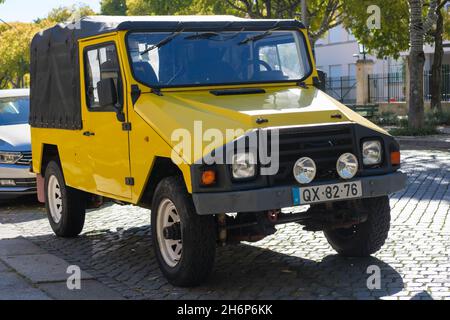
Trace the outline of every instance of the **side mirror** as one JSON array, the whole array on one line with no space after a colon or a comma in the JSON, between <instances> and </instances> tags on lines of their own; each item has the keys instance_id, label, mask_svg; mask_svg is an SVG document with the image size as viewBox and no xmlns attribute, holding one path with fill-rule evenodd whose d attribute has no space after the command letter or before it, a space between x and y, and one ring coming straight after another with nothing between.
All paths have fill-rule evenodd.
<instances>
[{"instance_id":1,"label":"side mirror","mask_svg":"<svg viewBox=\"0 0 450 320\"><path fill-rule=\"evenodd\" d=\"M122 106L118 102L116 85L113 78L108 78L102 80L97 83L97 88L99 100L99 105L102 107L113 106L115 110L117 117L118 122L125 122L125 115Z\"/></svg>"},{"instance_id":2,"label":"side mirror","mask_svg":"<svg viewBox=\"0 0 450 320\"><path fill-rule=\"evenodd\" d=\"M314 78L313 80L314 82L314 86L320 90L323 91L327 90L326 89L326 80L327 76L326 73L321 70L317 70L318 74L318 78Z\"/></svg>"}]
</instances>

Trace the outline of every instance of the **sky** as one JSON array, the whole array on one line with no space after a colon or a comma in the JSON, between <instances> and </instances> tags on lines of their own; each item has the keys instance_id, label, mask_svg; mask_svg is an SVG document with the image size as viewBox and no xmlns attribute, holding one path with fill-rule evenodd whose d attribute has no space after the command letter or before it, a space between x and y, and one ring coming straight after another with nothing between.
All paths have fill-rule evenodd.
<instances>
[{"instance_id":1,"label":"sky","mask_svg":"<svg viewBox=\"0 0 450 320\"><path fill-rule=\"evenodd\" d=\"M38 18L42 18L46 17L49 11L55 7L64 6L70 6L76 4L87 4L96 12L100 12L100 0L7 0L2 4L0 4L0 19L1 19L7 22L13 22L17 21L24 22L30 22Z\"/></svg>"}]
</instances>

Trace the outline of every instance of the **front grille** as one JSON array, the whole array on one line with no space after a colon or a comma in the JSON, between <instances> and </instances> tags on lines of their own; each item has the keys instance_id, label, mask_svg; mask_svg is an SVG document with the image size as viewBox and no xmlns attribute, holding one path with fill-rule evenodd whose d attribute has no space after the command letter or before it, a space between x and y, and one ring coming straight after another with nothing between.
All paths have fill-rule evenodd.
<instances>
[{"instance_id":1,"label":"front grille","mask_svg":"<svg viewBox=\"0 0 450 320\"><path fill-rule=\"evenodd\" d=\"M340 155L347 152L351 152L355 154L353 127L349 125L342 126L333 126L310 128L292 128L280 130L279 135L279 142L280 166L277 174L273 176L269 176L269 181L271 185L293 184L297 183L293 175L293 167L296 161L302 157L310 157L316 163L317 171L315 182L319 182L325 180L338 178L336 170L336 162Z\"/></svg>"},{"instance_id":2,"label":"front grille","mask_svg":"<svg viewBox=\"0 0 450 320\"><path fill-rule=\"evenodd\" d=\"M32 160L32 153L30 152L22 152L22 156L21 159L15 164L21 165L25 165L29 166Z\"/></svg>"},{"instance_id":3,"label":"front grille","mask_svg":"<svg viewBox=\"0 0 450 320\"><path fill-rule=\"evenodd\" d=\"M18 179L14 179L15 183L15 184L17 187L30 188L35 188L36 186L36 179L34 178L16 178Z\"/></svg>"}]
</instances>

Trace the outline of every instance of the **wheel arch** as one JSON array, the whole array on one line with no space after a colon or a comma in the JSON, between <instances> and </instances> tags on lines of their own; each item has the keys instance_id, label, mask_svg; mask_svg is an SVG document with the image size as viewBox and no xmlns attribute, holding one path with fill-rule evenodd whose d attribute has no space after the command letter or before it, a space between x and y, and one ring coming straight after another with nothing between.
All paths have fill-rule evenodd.
<instances>
[{"instance_id":1,"label":"wheel arch","mask_svg":"<svg viewBox=\"0 0 450 320\"><path fill-rule=\"evenodd\" d=\"M173 176L181 176L186 183L182 170L169 158L163 157L156 157L154 161L146 183L143 190L141 197L138 203L141 207L142 206L150 209L154 193L159 182L165 178Z\"/></svg>"},{"instance_id":2,"label":"wheel arch","mask_svg":"<svg viewBox=\"0 0 450 320\"><path fill-rule=\"evenodd\" d=\"M60 160L59 153L57 145L49 144L43 144L42 148L42 152L40 170L41 175L43 176L45 175L45 171L50 161L54 160L58 162L60 165Z\"/></svg>"}]
</instances>

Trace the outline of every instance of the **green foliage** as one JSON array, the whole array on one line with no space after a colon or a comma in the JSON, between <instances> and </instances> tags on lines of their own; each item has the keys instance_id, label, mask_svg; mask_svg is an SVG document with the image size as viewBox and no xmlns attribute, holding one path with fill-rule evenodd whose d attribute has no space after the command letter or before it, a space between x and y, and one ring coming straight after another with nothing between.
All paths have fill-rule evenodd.
<instances>
[{"instance_id":1,"label":"green foliage","mask_svg":"<svg viewBox=\"0 0 450 320\"><path fill-rule=\"evenodd\" d=\"M394 136L422 136L435 135L439 134L439 132L436 128L435 126L427 125L420 128L416 129L408 127L404 127L396 128L389 130L389 133Z\"/></svg>"},{"instance_id":2,"label":"green foliage","mask_svg":"<svg viewBox=\"0 0 450 320\"><path fill-rule=\"evenodd\" d=\"M34 35L41 30L57 23L63 22L89 15L96 14L89 6L83 5L67 7L59 7L52 10L45 19L39 19L33 23L10 23L8 26L0 23L0 88L21 87L28 85L29 78L30 56L29 49L31 41Z\"/></svg>"},{"instance_id":3,"label":"green foliage","mask_svg":"<svg viewBox=\"0 0 450 320\"><path fill-rule=\"evenodd\" d=\"M229 14L242 17L261 18L298 18L301 11L301 1L281 0L253 1L255 0L224 0L220 1L216 0L127 0L126 2L128 15L173 15L188 14L192 15L201 14ZM342 0L307 0L308 11L310 18L310 31L313 42L324 35L327 30L341 23L343 14L341 7Z\"/></svg>"},{"instance_id":4,"label":"green foliage","mask_svg":"<svg viewBox=\"0 0 450 320\"><path fill-rule=\"evenodd\" d=\"M27 85L27 78L26 76L29 72L30 57L29 48L33 36L41 29L46 26L45 24L25 23L9 23L10 27L4 28L0 28L0 57L2 57L0 60L0 88L22 87Z\"/></svg>"},{"instance_id":5,"label":"green foliage","mask_svg":"<svg viewBox=\"0 0 450 320\"><path fill-rule=\"evenodd\" d=\"M181 12L189 11L189 7L195 2L191 0L128 0L127 3L128 11L128 15L172 15L181 14Z\"/></svg>"},{"instance_id":6,"label":"green foliage","mask_svg":"<svg viewBox=\"0 0 450 320\"><path fill-rule=\"evenodd\" d=\"M102 0L101 3L101 14L104 15L126 15L127 9L127 7L126 0Z\"/></svg>"},{"instance_id":7,"label":"green foliage","mask_svg":"<svg viewBox=\"0 0 450 320\"><path fill-rule=\"evenodd\" d=\"M408 2L404 0L389 1L383 0L345 0L343 3L343 9L346 14L344 20L345 27L349 28L358 40L365 45L368 51L380 58L391 57L398 58L400 53L409 49L409 11ZM371 14L366 12L369 5L378 5L381 9L381 28L376 30L370 30L367 26L367 21Z\"/></svg>"},{"instance_id":8,"label":"green foliage","mask_svg":"<svg viewBox=\"0 0 450 320\"><path fill-rule=\"evenodd\" d=\"M398 116L393 112L389 111L384 111L380 113L374 120L375 123L381 126L398 126L400 122L400 120Z\"/></svg>"},{"instance_id":9,"label":"green foliage","mask_svg":"<svg viewBox=\"0 0 450 320\"><path fill-rule=\"evenodd\" d=\"M450 11L445 11L445 9L441 9L444 11L444 33L443 35L444 39L449 40L450 40Z\"/></svg>"},{"instance_id":10,"label":"green foliage","mask_svg":"<svg viewBox=\"0 0 450 320\"><path fill-rule=\"evenodd\" d=\"M45 20L52 23L57 23L66 22L72 20L78 19L86 16L95 15L95 13L89 6L80 4L81 5L77 5L66 7L63 6L52 9Z\"/></svg>"},{"instance_id":11,"label":"green foliage","mask_svg":"<svg viewBox=\"0 0 450 320\"><path fill-rule=\"evenodd\" d=\"M435 112L430 112L425 114L425 122L432 125L450 125L450 112L440 111L433 111Z\"/></svg>"}]
</instances>

